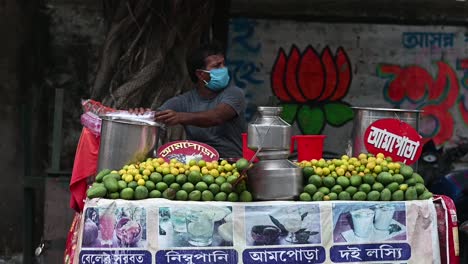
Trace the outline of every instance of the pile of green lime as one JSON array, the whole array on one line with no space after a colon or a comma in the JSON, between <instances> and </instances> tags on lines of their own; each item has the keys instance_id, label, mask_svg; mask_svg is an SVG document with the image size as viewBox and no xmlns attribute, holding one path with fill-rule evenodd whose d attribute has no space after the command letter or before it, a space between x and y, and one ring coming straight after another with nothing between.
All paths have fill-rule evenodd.
<instances>
[{"instance_id":1,"label":"pile of green lime","mask_svg":"<svg viewBox=\"0 0 468 264\"><path fill-rule=\"evenodd\" d=\"M137 164L132 164L130 168L122 169L120 172L107 170L103 170L96 175L96 180L87 192L88 198L105 198L114 199L137 200L149 198L164 198L172 200L191 201L209 201L252 202L252 195L247 189L246 180L237 181L240 174L236 172L232 173L233 169L229 170L229 168L239 166L241 170L249 164L244 160L240 160L237 165L232 165L223 160L219 166L215 163L216 169L208 170L204 161L200 161L197 165L191 165L187 170L181 171L183 167L179 165L172 168L170 164L166 163L161 163L163 168L168 168L168 171L173 171L178 170L178 174L159 170L160 165L153 162L155 169L140 168L145 165ZM134 178L130 179L131 175L127 175L127 170L133 170L133 167L145 171L141 179L135 180ZM222 175L213 172L219 172L220 168L228 168L228 173ZM135 177L140 178L137 173ZM212 166L209 162L207 166ZM146 173L147 169L151 173Z\"/></svg>"},{"instance_id":2,"label":"pile of green lime","mask_svg":"<svg viewBox=\"0 0 468 264\"><path fill-rule=\"evenodd\" d=\"M335 160L327 161L311 161L311 166L302 166L305 179L304 191L300 194L299 199L303 201L353 200L362 201L389 201L422 200L432 198L432 193L425 187L423 177L413 170L413 168L402 163L391 162L391 159L383 157L383 154L378 154L376 158L372 155L360 154L358 163L356 158L349 158L345 155L339 163ZM366 169L356 171L355 168L362 166ZM372 170L366 165L371 161ZM373 170L377 165L377 171ZM337 164L339 169L335 170Z\"/></svg>"}]
</instances>

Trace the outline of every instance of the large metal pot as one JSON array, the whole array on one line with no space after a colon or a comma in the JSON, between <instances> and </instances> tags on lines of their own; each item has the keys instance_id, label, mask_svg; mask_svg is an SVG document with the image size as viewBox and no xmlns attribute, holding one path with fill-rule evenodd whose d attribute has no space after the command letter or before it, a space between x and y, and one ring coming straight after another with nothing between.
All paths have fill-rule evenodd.
<instances>
[{"instance_id":1,"label":"large metal pot","mask_svg":"<svg viewBox=\"0 0 468 264\"><path fill-rule=\"evenodd\" d=\"M301 168L292 163L291 161L284 159L282 160L261 160L258 162L251 168L247 171L248 177L248 184L251 189L254 200L293 200L301 194L303 187L303 177Z\"/></svg>"},{"instance_id":2,"label":"large metal pot","mask_svg":"<svg viewBox=\"0 0 468 264\"><path fill-rule=\"evenodd\" d=\"M421 110L390 109L386 108L351 107L355 113L353 122L352 139L351 145L352 151L352 155L355 156L367 152L364 142L364 136L365 132L369 125L378 120L388 118L392 118L400 120L407 123L413 127L417 132L419 128L419 121Z\"/></svg>"},{"instance_id":3,"label":"large metal pot","mask_svg":"<svg viewBox=\"0 0 468 264\"><path fill-rule=\"evenodd\" d=\"M140 161L149 156L155 158L158 146L161 144L160 139L161 138L162 126L156 122L146 121L138 121L113 117L107 116L101 116L102 121L101 130L101 139L99 152L98 171L105 169L116 169L120 168L126 164L132 163Z\"/></svg>"}]
</instances>

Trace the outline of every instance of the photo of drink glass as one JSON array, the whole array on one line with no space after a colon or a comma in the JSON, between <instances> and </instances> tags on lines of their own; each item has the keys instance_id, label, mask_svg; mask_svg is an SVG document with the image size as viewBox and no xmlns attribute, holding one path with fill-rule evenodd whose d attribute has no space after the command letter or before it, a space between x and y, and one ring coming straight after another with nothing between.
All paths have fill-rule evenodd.
<instances>
[{"instance_id":1,"label":"photo of drink glass","mask_svg":"<svg viewBox=\"0 0 468 264\"><path fill-rule=\"evenodd\" d=\"M186 211L188 210L184 207L173 207L175 208L170 208L170 218L171 222L174 232L183 233L187 232L186 215Z\"/></svg>"},{"instance_id":2,"label":"photo of drink glass","mask_svg":"<svg viewBox=\"0 0 468 264\"><path fill-rule=\"evenodd\" d=\"M360 210L351 211L350 213L352 218L353 226L353 230L355 235L362 238L368 238L372 232L374 216L374 211L370 209L358 209Z\"/></svg>"},{"instance_id":3,"label":"photo of drink glass","mask_svg":"<svg viewBox=\"0 0 468 264\"><path fill-rule=\"evenodd\" d=\"M206 213L200 210L190 210L186 216L186 228L188 236L188 241L191 245L198 246L206 246L211 245L213 240L214 224L212 215Z\"/></svg>"},{"instance_id":4,"label":"photo of drink glass","mask_svg":"<svg viewBox=\"0 0 468 264\"><path fill-rule=\"evenodd\" d=\"M302 223L301 216L297 213L292 213L287 215L286 215L284 219L283 224L284 227L289 233L286 239L285 240L292 243L297 243L298 241L296 237L295 233L301 229Z\"/></svg>"},{"instance_id":5,"label":"photo of drink glass","mask_svg":"<svg viewBox=\"0 0 468 264\"><path fill-rule=\"evenodd\" d=\"M381 205L376 207L375 212L374 223L374 227L379 230L388 230L389 226L392 221L395 210L396 209L392 206L388 205Z\"/></svg>"},{"instance_id":6,"label":"photo of drink glass","mask_svg":"<svg viewBox=\"0 0 468 264\"><path fill-rule=\"evenodd\" d=\"M112 242L114 231L115 226L115 222L116 222L114 214L106 212L102 215L101 215L99 220L100 224L101 240L101 245L106 246L112 246Z\"/></svg>"}]
</instances>

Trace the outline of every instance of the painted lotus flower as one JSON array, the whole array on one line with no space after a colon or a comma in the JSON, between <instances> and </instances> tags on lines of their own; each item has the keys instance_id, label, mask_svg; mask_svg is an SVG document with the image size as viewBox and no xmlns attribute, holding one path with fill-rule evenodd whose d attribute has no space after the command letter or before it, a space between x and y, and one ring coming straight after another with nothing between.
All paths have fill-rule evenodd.
<instances>
[{"instance_id":1,"label":"painted lotus flower","mask_svg":"<svg viewBox=\"0 0 468 264\"><path fill-rule=\"evenodd\" d=\"M320 55L313 47L308 46L302 54L294 44L290 50L289 55L287 55L283 48L279 49L277 57L272 70L271 79L271 83L274 95L280 100L284 109L282 117L291 124L297 120L300 128L304 134L319 134L323 129L325 123L335 126L341 126L353 118L353 112L347 103L341 101L348 91L351 83L352 77L351 63L346 53L342 47L339 47L334 56L328 46L324 48Z\"/></svg>"}]
</instances>

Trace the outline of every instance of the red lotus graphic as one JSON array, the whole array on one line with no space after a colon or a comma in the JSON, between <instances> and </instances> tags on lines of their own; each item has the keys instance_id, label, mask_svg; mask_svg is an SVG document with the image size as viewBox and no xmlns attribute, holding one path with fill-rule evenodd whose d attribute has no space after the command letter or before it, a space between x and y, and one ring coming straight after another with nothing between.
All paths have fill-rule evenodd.
<instances>
[{"instance_id":1,"label":"red lotus graphic","mask_svg":"<svg viewBox=\"0 0 468 264\"><path fill-rule=\"evenodd\" d=\"M289 55L287 55L283 48L279 49L277 57L272 70L271 79L272 90L275 96L282 102L284 109L283 118L292 124L297 119L299 122L299 126L304 134L313 134L320 133L324 126L325 122L335 126L340 126L353 118L353 114L348 104L341 102L342 98L346 95L351 84L352 76L351 63L344 49L340 46L333 55L329 47L325 47L320 54L310 45L301 53L297 46L293 45L290 50Z\"/></svg>"}]
</instances>

